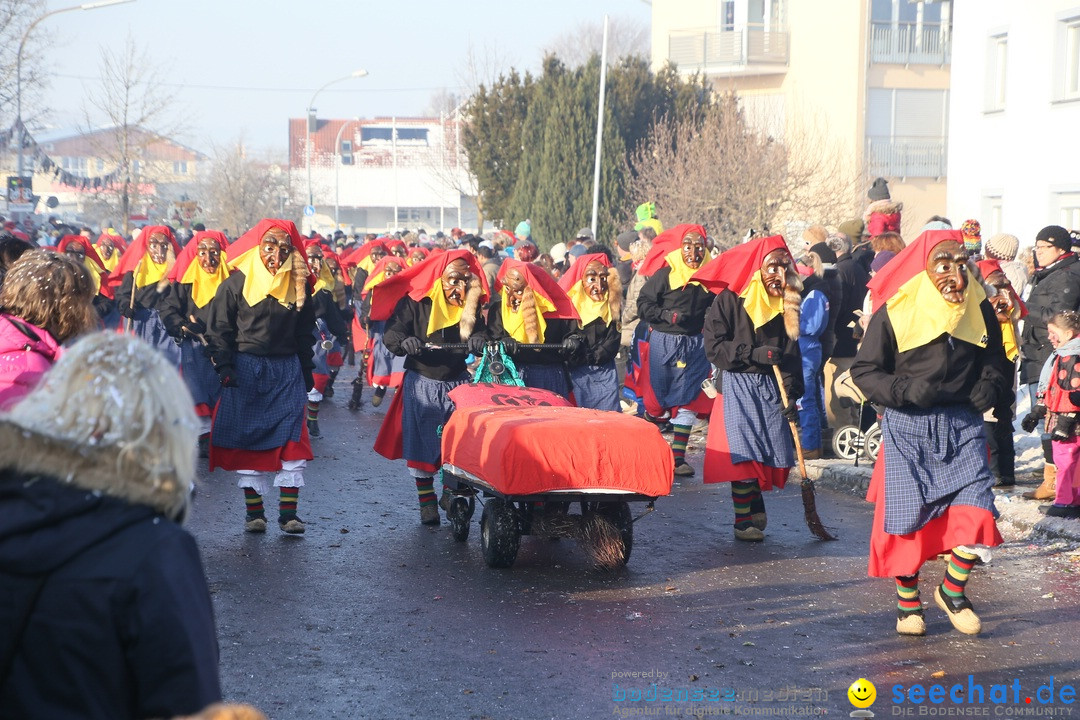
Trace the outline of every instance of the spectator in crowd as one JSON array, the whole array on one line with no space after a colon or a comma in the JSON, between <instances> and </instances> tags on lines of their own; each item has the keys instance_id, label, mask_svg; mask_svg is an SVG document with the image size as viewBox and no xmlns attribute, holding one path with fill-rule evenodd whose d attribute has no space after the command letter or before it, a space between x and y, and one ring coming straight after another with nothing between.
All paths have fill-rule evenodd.
<instances>
[{"instance_id":1,"label":"spectator in crowd","mask_svg":"<svg viewBox=\"0 0 1080 720\"><path fill-rule=\"evenodd\" d=\"M2 285L7 272L11 265L27 251L34 248L27 242L18 238L6 231L0 233L0 285Z\"/></svg>"},{"instance_id":2,"label":"spectator in crowd","mask_svg":"<svg viewBox=\"0 0 1080 720\"><path fill-rule=\"evenodd\" d=\"M999 233L984 241L983 248L986 258L998 261L1012 288L1018 296L1023 296L1028 284L1029 273L1022 262L1017 259L1019 247L1019 239L1014 235Z\"/></svg>"},{"instance_id":3,"label":"spectator in crowd","mask_svg":"<svg viewBox=\"0 0 1080 720\"><path fill-rule=\"evenodd\" d=\"M849 369L858 349L858 343L854 330L856 319L855 311L861 309L866 292L870 272L852 256L851 239L845 235L835 235L836 241L840 248L837 254L836 270L840 287L840 295L835 325L836 341L831 355L825 363L824 377L826 400L826 413L830 428L857 423L857 408L844 407L837 392L836 380L839 375Z\"/></svg>"},{"instance_id":4,"label":"spectator in crowd","mask_svg":"<svg viewBox=\"0 0 1080 720\"><path fill-rule=\"evenodd\" d=\"M0 662L0 704L6 717L114 719L119 718L166 718L191 713L220 700L218 645L209 590L195 540L179 525L187 512L194 477L197 424L191 400L172 366L139 338L103 331L75 343L48 373L43 383L0 419L0 503L0 608L4 609Z\"/></svg>"}]
</instances>

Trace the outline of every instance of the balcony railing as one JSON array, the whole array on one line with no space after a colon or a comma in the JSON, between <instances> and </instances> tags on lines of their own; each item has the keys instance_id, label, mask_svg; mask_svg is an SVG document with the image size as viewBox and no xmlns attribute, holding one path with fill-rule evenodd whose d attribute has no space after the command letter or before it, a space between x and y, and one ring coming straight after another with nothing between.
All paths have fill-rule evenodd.
<instances>
[{"instance_id":1,"label":"balcony railing","mask_svg":"<svg viewBox=\"0 0 1080 720\"><path fill-rule=\"evenodd\" d=\"M908 65L913 64L948 65L951 61L951 42L948 32L949 28L936 23L924 23L920 24L908 23L873 23L871 31L871 58L873 63L898 64Z\"/></svg>"},{"instance_id":2,"label":"balcony railing","mask_svg":"<svg viewBox=\"0 0 1080 720\"><path fill-rule=\"evenodd\" d=\"M947 172L947 144L945 138L905 138L867 137L866 156L869 176L931 178L945 177Z\"/></svg>"},{"instance_id":3,"label":"balcony railing","mask_svg":"<svg viewBox=\"0 0 1080 720\"><path fill-rule=\"evenodd\" d=\"M669 34L669 60L683 70L698 70L706 72L712 69L739 67L755 64L786 65L788 61L788 33L784 31L766 31L762 29L749 28L744 30L722 31L692 30L676 31Z\"/></svg>"}]
</instances>

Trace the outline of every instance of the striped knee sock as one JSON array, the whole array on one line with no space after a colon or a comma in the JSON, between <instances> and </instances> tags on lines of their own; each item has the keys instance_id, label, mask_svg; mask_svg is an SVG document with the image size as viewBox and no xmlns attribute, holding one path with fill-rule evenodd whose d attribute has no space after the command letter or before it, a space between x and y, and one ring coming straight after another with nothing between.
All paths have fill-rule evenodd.
<instances>
[{"instance_id":1,"label":"striped knee sock","mask_svg":"<svg viewBox=\"0 0 1080 720\"><path fill-rule=\"evenodd\" d=\"M971 571L977 556L954 547L942 584L942 590L945 595L952 597L962 597Z\"/></svg>"},{"instance_id":2,"label":"striped knee sock","mask_svg":"<svg viewBox=\"0 0 1080 720\"><path fill-rule=\"evenodd\" d=\"M262 496L252 488L243 488L244 493L247 519L252 519L260 517L264 517L264 509Z\"/></svg>"},{"instance_id":3,"label":"striped knee sock","mask_svg":"<svg viewBox=\"0 0 1080 720\"><path fill-rule=\"evenodd\" d=\"M307 403L307 420L312 421L317 421L318 419L319 409L321 401L313 401L309 400Z\"/></svg>"},{"instance_id":4,"label":"striped knee sock","mask_svg":"<svg viewBox=\"0 0 1080 720\"><path fill-rule=\"evenodd\" d=\"M434 482L432 477L426 477L424 478L416 478L416 486L420 507L431 505L435 505L437 501L433 486Z\"/></svg>"},{"instance_id":5,"label":"striped knee sock","mask_svg":"<svg viewBox=\"0 0 1080 720\"><path fill-rule=\"evenodd\" d=\"M899 576L895 577L896 589L898 600L897 606L900 613L908 613L921 612L922 608L919 595L918 581L919 577L918 573L911 576L905 577Z\"/></svg>"},{"instance_id":6,"label":"striped knee sock","mask_svg":"<svg viewBox=\"0 0 1080 720\"><path fill-rule=\"evenodd\" d=\"M751 524L752 520L752 516L751 505L755 494L761 494L756 483L757 482L736 481L731 483L731 491L735 517L735 527Z\"/></svg>"},{"instance_id":7,"label":"striped knee sock","mask_svg":"<svg viewBox=\"0 0 1080 720\"><path fill-rule=\"evenodd\" d=\"M688 425L673 425L673 434L672 449L674 457L676 461L684 459L687 445L692 426Z\"/></svg>"},{"instance_id":8,"label":"striped knee sock","mask_svg":"<svg viewBox=\"0 0 1080 720\"><path fill-rule=\"evenodd\" d=\"M297 514L297 507L299 491L299 487L280 487L279 510L279 514L280 518L285 519L295 518Z\"/></svg>"}]
</instances>

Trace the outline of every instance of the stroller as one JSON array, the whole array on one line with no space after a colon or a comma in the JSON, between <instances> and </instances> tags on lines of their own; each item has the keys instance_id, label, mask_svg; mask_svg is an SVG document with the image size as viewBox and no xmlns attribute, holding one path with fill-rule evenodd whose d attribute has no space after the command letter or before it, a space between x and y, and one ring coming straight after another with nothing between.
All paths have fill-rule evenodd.
<instances>
[{"instance_id":1,"label":"stroller","mask_svg":"<svg viewBox=\"0 0 1080 720\"><path fill-rule=\"evenodd\" d=\"M875 412L875 420L864 429L865 422L863 418L865 408L868 402L865 396L852 380L849 370L838 375L835 385L840 404L845 407L859 406L860 425L845 425L836 429L833 436L832 447L834 454L840 458L853 461L857 467L861 456L872 463L876 461L881 444L881 432L879 420L881 415L880 409L870 404Z\"/></svg>"}]
</instances>

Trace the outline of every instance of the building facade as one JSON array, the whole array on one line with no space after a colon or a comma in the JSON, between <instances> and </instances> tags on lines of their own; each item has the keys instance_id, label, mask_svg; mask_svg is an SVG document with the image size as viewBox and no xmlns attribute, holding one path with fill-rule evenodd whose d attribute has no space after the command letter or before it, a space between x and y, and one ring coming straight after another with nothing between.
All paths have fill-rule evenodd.
<instances>
[{"instance_id":1,"label":"building facade","mask_svg":"<svg viewBox=\"0 0 1080 720\"><path fill-rule=\"evenodd\" d=\"M1003 231L1019 236L1022 245L1032 245L1039 229L1052 223L1080 230L1080 145L1075 138L1080 122L1080 0L1026 0L1022 4L1005 0L965 0L956 7L955 56L951 107L952 125L949 154L948 211L951 217L979 217L984 236Z\"/></svg>"},{"instance_id":2,"label":"building facade","mask_svg":"<svg viewBox=\"0 0 1080 720\"><path fill-rule=\"evenodd\" d=\"M865 192L876 176L888 179L893 199L904 203L903 236L912 238L928 216L945 211L946 170L951 49L951 3L902 0L652 0L652 64L655 70L671 60L682 74L704 73L716 91L736 91L749 121L794 145L810 145L835 155L841 176L851 179L853 209L867 203ZM835 218L805 218L806 222L839 221Z\"/></svg>"},{"instance_id":3,"label":"building facade","mask_svg":"<svg viewBox=\"0 0 1080 720\"><path fill-rule=\"evenodd\" d=\"M383 233L398 229L448 230L454 227L477 228L476 184L467 170L459 139L460 123L456 115L435 118L407 118L379 117L368 119L289 119L290 169L293 197L303 197L315 208L315 215L304 217L303 230Z\"/></svg>"}]
</instances>

